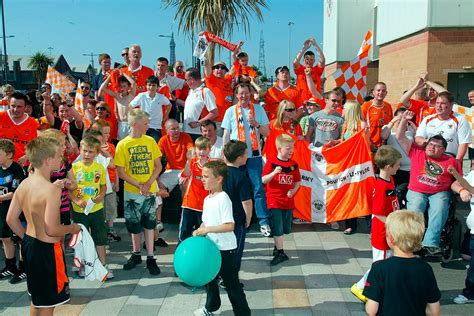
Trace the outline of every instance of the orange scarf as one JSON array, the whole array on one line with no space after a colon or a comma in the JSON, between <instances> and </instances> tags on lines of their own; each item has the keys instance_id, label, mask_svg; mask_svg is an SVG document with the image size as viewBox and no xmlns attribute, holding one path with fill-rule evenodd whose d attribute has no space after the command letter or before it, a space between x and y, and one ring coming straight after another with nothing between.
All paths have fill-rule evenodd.
<instances>
[{"instance_id":1,"label":"orange scarf","mask_svg":"<svg viewBox=\"0 0 474 316\"><path fill-rule=\"evenodd\" d=\"M246 143L246 136L244 123L244 119L242 113L241 106L236 104L237 129L238 127L238 140ZM260 156L259 148L256 130L256 127L249 123L250 132L250 136L252 148L252 157ZM255 112L253 104L249 104L250 116L255 117Z\"/></svg>"}]
</instances>

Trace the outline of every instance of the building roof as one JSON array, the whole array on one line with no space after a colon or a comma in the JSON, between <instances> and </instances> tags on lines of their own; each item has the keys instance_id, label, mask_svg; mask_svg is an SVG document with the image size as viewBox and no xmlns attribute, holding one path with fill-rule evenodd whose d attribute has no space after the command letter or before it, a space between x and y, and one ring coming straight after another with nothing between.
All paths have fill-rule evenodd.
<instances>
[{"instance_id":1,"label":"building roof","mask_svg":"<svg viewBox=\"0 0 474 316\"><path fill-rule=\"evenodd\" d=\"M8 55L8 63L10 67L12 66L14 61L19 61L20 63L21 70L25 71L28 70L33 70L29 68L28 65L31 55ZM55 65L58 61L62 55L58 55L54 56L49 56L53 58L53 65Z\"/></svg>"}]
</instances>

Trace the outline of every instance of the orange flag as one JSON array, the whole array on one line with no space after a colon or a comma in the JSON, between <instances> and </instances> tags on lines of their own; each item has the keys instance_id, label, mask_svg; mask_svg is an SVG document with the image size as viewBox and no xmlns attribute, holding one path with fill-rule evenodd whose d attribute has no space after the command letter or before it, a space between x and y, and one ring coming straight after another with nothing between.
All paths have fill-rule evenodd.
<instances>
[{"instance_id":1,"label":"orange flag","mask_svg":"<svg viewBox=\"0 0 474 316\"><path fill-rule=\"evenodd\" d=\"M295 197L294 217L310 222L327 223L371 214L372 192L375 179L368 141L365 131L360 131L345 141L333 147L322 146L318 148L312 147L308 148L306 142L300 141L295 142L295 151L292 159L298 163L302 177L301 186Z\"/></svg>"}]
</instances>

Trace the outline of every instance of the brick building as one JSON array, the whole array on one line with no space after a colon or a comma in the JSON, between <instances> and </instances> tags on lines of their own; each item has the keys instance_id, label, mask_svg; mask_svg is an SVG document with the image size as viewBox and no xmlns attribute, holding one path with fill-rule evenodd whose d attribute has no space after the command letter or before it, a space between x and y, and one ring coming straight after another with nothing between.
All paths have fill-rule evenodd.
<instances>
[{"instance_id":1,"label":"brick building","mask_svg":"<svg viewBox=\"0 0 474 316\"><path fill-rule=\"evenodd\" d=\"M474 45L474 1L470 0L352 0L326 0L324 20L324 49L326 57L326 90L333 88L336 84L330 75L338 67L354 58L368 29L372 29L374 34L373 42L374 46L369 56L370 61L367 77L367 84L369 91L377 81L386 82L389 90L387 101L397 104L402 93L413 85L421 72L428 72L430 80L440 81L455 95L458 103L468 105L467 92L474 88L474 57L472 53Z\"/></svg>"}]
</instances>

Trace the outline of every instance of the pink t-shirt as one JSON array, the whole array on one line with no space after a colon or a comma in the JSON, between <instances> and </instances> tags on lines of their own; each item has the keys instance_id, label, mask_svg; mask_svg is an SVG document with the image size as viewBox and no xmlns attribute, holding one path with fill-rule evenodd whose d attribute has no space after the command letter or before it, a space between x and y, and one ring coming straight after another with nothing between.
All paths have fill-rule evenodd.
<instances>
[{"instance_id":1,"label":"pink t-shirt","mask_svg":"<svg viewBox=\"0 0 474 316\"><path fill-rule=\"evenodd\" d=\"M452 156L445 154L439 158L432 158L427 156L423 147L413 144L410 150L409 154L412 164L410 174L409 189L415 192L428 194L432 194L450 190L450 187L454 180L453 176L447 170L449 166L454 166L458 172L458 173L462 175L462 169L458 161Z\"/></svg>"}]
</instances>

